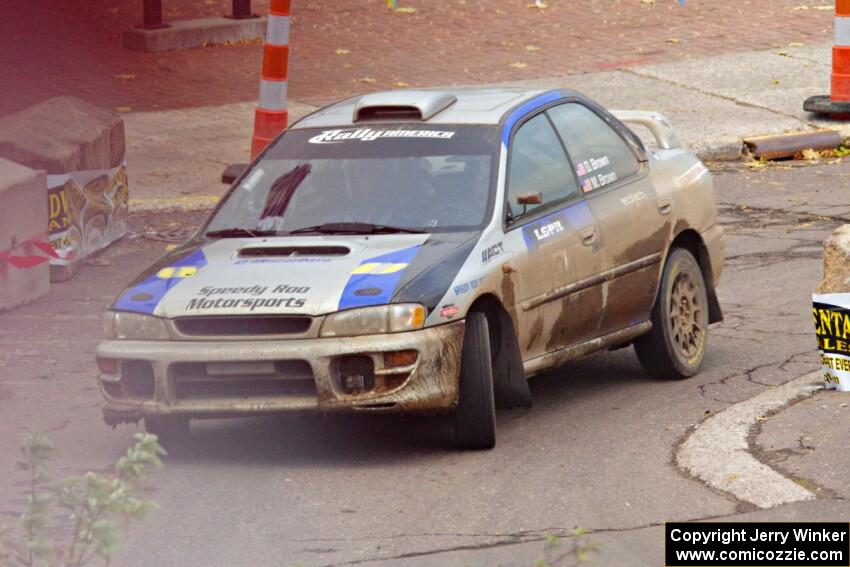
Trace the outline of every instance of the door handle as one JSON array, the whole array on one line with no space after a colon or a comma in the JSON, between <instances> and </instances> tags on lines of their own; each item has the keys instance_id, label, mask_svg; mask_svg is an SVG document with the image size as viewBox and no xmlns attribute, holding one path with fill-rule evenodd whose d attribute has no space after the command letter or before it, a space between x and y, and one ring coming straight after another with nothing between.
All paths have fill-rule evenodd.
<instances>
[{"instance_id":1,"label":"door handle","mask_svg":"<svg viewBox=\"0 0 850 567\"><path fill-rule=\"evenodd\" d=\"M663 198L658 200L657 204L659 212L663 215L666 215L670 213L672 209L672 202L667 198Z\"/></svg>"},{"instance_id":2,"label":"door handle","mask_svg":"<svg viewBox=\"0 0 850 567\"><path fill-rule=\"evenodd\" d=\"M591 245L595 241L596 237L596 231L595 227L591 226L584 229L580 232L581 240L584 245Z\"/></svg>"}]
</instances>

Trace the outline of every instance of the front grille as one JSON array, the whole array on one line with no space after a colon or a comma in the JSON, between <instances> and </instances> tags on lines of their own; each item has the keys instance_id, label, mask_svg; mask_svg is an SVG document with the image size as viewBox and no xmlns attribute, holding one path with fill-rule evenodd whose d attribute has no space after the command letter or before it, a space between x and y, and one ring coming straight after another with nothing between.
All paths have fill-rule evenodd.
<instances>
[{"instance_id":1,"label":"front grille","mask_svg":"<svg viewBox=\"0 0 850 567\"><path fill-rule=\"evenodd\" d=\"M257 397L271 398L278 397L316 397L317 393L311 366L304 360L282 360L274 362L274 372L267 374L210 374L206 363L179 363L172 366L177 400L234 399Z\"/></svg>"},{"instance_id":2,"label":"front grille","mask_svg":"<svg viewBox=\"0 0 850 567\"><path fill-rule=\"evenodd\" d=\"M301 334L309 329L312 322L311 317L305 316L199 316L197 317L182 317L174 320L175 327L181 334L189 336L247 336L270 335Z\"/></svg>"}]
</instances>

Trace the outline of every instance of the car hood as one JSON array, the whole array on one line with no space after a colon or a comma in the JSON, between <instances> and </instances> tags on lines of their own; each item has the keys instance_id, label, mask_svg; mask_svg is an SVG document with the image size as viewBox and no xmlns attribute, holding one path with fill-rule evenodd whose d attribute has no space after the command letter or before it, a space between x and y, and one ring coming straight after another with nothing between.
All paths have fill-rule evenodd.
<instances>
[{"instance_id":1,"label":"car hood","mask_svg":"<svg viewBox=\"0 0 850 567\"><path fill-rule=\"evenodd\" d=\"M390 303L397 290L470 238L462 235L401 234L358 236L309 236L204 240L182 246L153 265L120 295L113 305L113 309L150 314L167 318L202 315L245 315L292 314L319 315L350 308Z\"/></svg>"}]
</instances>

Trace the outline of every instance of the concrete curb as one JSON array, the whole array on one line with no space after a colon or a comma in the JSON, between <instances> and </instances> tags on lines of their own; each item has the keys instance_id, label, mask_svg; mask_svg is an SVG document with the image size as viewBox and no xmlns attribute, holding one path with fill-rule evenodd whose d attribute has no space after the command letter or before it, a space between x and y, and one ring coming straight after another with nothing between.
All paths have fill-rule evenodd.
<instances>
[{"instance_id":1,"label":"concrete curb","mask_svg":"<svg viewBox=\"0 0 850 567\"><path fill-rule=\"evenodd\" d=\"M782 408L794 400L809 395L822 388L821 375L819 371L798 378L730 407L711 417L698 426L680 447L676 455L676 463L680 468L714 488L761 508L769 508L792 502L814 499L814 494L756 459L750 452L749 435L752 429L763 416Z\"/></svg>"},{"instance_id":2,"label":"concrete curb","mask_svg":"<svg viewBox=\"0 0 850 567\"><path fill-rule=\"evenodd\" d=\"M148 213L187 212L202 211L211 211L221 198L215 195L194 195L193 196L166 198L152 198L130 199L129 205L131 214Z\"/></svg>"}]
</instances>

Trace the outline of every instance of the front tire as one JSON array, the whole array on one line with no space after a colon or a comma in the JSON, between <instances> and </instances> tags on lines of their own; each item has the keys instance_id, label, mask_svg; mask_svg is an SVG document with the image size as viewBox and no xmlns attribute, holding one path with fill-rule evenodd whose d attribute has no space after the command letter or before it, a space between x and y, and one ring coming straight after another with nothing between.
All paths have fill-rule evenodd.
<instances>
[{"instance_id":1,"label":"front tire","mask_svg":"<svg viewBox=\"0 0 850 567\"><path fill-rule=\"evenodd\" d=\"M679 379L690 377L698 373L703 363L707 340L709 316L706 286L700 267L691 253L683 248L675 248L671 252L664 268L660 287L652 313L652 330L635 341L635 350L641 365L646 373L653 377Z\"/></svg>"},{"instance_id":2,"label":"front tire","mask_svg":"<svg viewBox=\"0 0 850 567\"><path fill-rule=\"evenodd\" d=\"M474 312L467 315L462 354L458 402L454 415L454 423L456 443L461 448L476 450L492 449L496 440L495 406L493 384L493 372L490 347L488 322L484 313Z\"/></svg>"}]
</instances>

